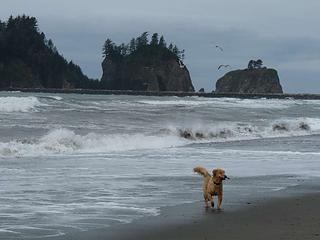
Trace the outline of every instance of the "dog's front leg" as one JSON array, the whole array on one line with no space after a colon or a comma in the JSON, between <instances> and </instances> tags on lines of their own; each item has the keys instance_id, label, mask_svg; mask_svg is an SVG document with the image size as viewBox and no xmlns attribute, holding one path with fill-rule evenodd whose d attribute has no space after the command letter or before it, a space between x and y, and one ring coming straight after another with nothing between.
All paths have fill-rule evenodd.
<instances>
[{"instance_id":1,"label":"dog's front leg","mask_svg":"<svg viewBox=\"0 0 320 240\"><path fill-rule=\"evenodd\" d=\"M222 194L219 194L218 197L218 208L220 211L222 202L223 197L222 199Z\"/></svg>"},{"instance_id":2,"label":"dog's front leg","mask_svg":"<svg viewBox=\"0 0 320 240\"><path fill-rule=\"evenodd\" d=\"M211 207L214 208L214 199L212 195L210 195L210 199L209 199L211 203Z\"/></svg>"}]
</instances>

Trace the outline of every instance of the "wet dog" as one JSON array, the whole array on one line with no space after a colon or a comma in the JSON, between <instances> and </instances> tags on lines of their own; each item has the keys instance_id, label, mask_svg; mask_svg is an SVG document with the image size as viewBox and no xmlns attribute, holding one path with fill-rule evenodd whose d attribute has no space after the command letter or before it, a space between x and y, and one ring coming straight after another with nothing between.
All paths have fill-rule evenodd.
<instances>
[{"instance_id":1,"label":"wet dog","mask_svg":"<svg viewBox=\"0 0 320 240\"><path fill-rule=\"evenodd\" d=\"M212 172L212 177L209 173L205 168L201 167L197 167L193 169L193 171L203 176L204 177L203 188L203 194L205 203L208 208L208 202L211 202L211 206L214 207L214 196L218 196L218 208L220 211L223 197L223 180L230 179L225 175L225 171L222 169L214 169Z\"/></svg>"}]
</instances>

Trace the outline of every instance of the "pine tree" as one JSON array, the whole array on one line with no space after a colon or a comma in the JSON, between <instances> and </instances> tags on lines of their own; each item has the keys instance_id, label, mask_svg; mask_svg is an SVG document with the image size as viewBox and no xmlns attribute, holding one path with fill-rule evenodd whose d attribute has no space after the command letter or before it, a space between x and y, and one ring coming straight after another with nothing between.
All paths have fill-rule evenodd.
<instances>
[{"instance_id":1,"label":"pine tree","mask_svg":"<svg viewBox=\"0 0 320 240\"><path fill-rule=\"evenodd\" d=\"M126 56L128 52L129 47L127 47L129 46L123 43L120 45L120 52L121 56Z\"/></svg>"},{"instance_id":2,"label":"pine tree","mask_svg":"<svg viewBox=\"0 0 320 240\"><path fill-rule=\"evenodd\" d=\"M158 33L154 33L152 36L150 44L152 46L157 46L159 43L159 37Z\"/></svg>"},{"instance_id":3,"label":"pine tree","mask_svg":"<svg viewBox=\"0 0 320 240\"><path fill-rule=\"evenodd\" d=\"M105 42L103 48L103 56L106 58L112 58L115 49L113 48L115 47L114 44L111 39L108 38Z\"/></svg>"},{"instance_id":4,"label":"pine tree","mask_svg":"<svg viewBox=\"0 0 320 240\"><path fill-rule=\"evenodd\" d=\"M129 49L130 53L133 53L136 49L136 39L134 38L132 39L131 40L129 45Z\"/></svg>"},{"instance_id":5,"label":"pine tree","mask_svg":"<svg viewBox=\"0 0 320 240\"><path fill-rule=\"evenodd\" d=\"M183 49L183 50L179 52L179 59L182 61L184 61L185 57L185 49Z\"/></svg>"},{"instance_id":6,"label":"pine tree","mask_svg":"<svg viewBox=\"0 0 320 240\"><path fill-rule=\"evenodd\" d=\"M259 59L256 61L255 62L254 66L255 64L255 68L259 68L258 69L262 68L263 62L261 59Z\"/></svg>"},{"instance_id":7,"label":"pine tree","mask_svg":"<svg viewBox=\"0 0 320 240\"><path fill-rule=\"evenodd\" d=\"M141 34L137 39L137 49L141 48L141 47L149 45L148 44L148 32L145 32Z\"/></svg>"},{"instance_id":8,"label":"pine tree","mask_svg":"<svg viewBox=\"0 0 320 240\"><path fill-rule=\"evenodd\" d=\"M166 48L166 43L164 38L163 35L160 37L159 43L159 47L164 48Z\"/></svg>"},{"instance_id":9,"label":"pine tree","mask_svg":"<svg viewBox=\"0 0 320 240\"><path fill-rule=\"evenodd\" d=\"M254 69L254 63L255 61L254 60L250 60L248 64L248 68L249 70Z\"/></svg>"},{"instance_id":10,"label":"pine tree","mask_svg":"<svg viewBox=\"0 0 320 240\"><path fill-rule=\"evenodd\" d=\"M175 45L172 51L177 57L179 53L179 50L177 46Z\"/></svg>"}]
</instances>

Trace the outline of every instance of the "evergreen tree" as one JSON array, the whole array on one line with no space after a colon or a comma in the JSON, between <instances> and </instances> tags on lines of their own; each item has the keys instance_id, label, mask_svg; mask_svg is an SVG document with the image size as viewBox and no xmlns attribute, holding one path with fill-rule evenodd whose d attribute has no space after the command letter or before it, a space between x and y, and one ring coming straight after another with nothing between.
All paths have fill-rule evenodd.
<instances>
[{"instance_id":1,"label":"evergreen tree","mask_svg":"<svg viewBox=\"0 0 320 240\"><path fill-rule=\"evenodd\" d=\"M161 36L159 42L159 47L164 48L166 48L166 44L165 40L163 36Z\"/></svg>"},{"instance_id":2,"label":"evergreen tree","mask_svg":"<svg viewBox=\"0 0 320 240\"><path fill-rule=\"evenodd\" d=\"M152 36L150 44L152 46L157 46L159 43L159 37L158 33L154 33Z\"/></svg>"},{"instance_id":3,"label":"evergreen tree","mask_svg":"<svg viewBox=\"0 0 320 240\"><path fill-rule=\"evenodd\" d=\"M248 64L248 68L249 70L254 69L254 63L255 61L254 60L250 60Z\"/></svg>"},{"instance_id":4,"label":"evergreen tree","mask_svg":"<svg viewBox=\"0 0 320 240\"><path fill-rule=\"evenodd\" d=\"M183 50L179 52L179 56L178 56L181 61L184 61L185 57L185 49L183 49Z\"/></svg>"},{"instance_id":5,"label":"evergreen tree","mask_svg":"<svg viewBox=\"0 0 320 240\"><path fill-rule=\"evenodd\" d=\"M53 49L54 46L52 41L53 40L49 39L47 44L50 49Z\"/></svg>"},{"instance_id":6,"label":"evergreen tree","mask_svg":"<svg viewBox=\"0 0 320 240\"><path fill-rule=\"evenodd\" d=\"M114 56L115 49L113 48L115 48L114 44L111 39L108 38L105 42L103 48L103 56L106 58L112 58L113 54Z\"/></svg>"},{"instance_id":7,"label":"evergreen tree","mask_svg":"<svg viewBox=\"0 0 320 240\"><path fill-rule=\"evenodd\" d=\"M255 68L259 68L258 69L262 68L263 62L261 59L257 59L259 60L255 61L255 65L254 63Z\"/></svg>"},{"instance_id":8,"label":"evergreen tree","mask_svg":"<svg viewBox=\"0 0 320 240\"><path fill-rule=\"evenodd\" d=\"M148 45L148 32L145 32L141 34L137 39L137 49L139 49L140 48Z\"/></svg>"},{"instance_id":9,"label":"evergreen tree","mask_svg":"<svg viewBox=\"0 0 320 240\"><path fill-rule=\"evenodd\" d=\"M129 46L129 52L132 53L136 50L136 39L134 38L132 39L131 40Z\"/></svg>"},{"instance_id":10,"label":"evergreen tree","mask_svg":"<svg viewBox=\"0 0 320 240\"><path fill-rule=\"evenodd\" d=\"M126 56L128 52L129 47L127 47L129 46L123 43L120 45L120 52L121 56Z\"/></svg>"},{"instance_id":11,"label":"evergreen tree","mask_svg":"<svg viewBox=\"0 0 320 240\"><path fill-rule=\"evenodd\" d=\"M174 55L175 54L177 57L179 53L179 50L177 46L175 45L172 51Z\"/></svg>"}]
</instances>

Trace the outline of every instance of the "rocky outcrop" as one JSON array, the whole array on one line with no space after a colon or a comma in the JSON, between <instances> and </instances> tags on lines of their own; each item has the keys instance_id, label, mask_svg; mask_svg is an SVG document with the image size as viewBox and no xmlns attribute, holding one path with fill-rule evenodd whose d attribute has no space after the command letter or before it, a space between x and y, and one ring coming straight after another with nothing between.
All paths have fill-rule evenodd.
<instances>
[{"instance_id":1,"label":"rocky outcrop","mask_svg":"<svg viewBox=\"0 0 320 240\"><path fill-rule=\"evenodd\" d=\"M124 90L147 91L174 91L193 92L194 88L190 76L188 69L175 59L167 59L169 60L157 59L156 57L150 61L150 57L147 61L129 61L115 62L107 58L102 62L103 74L101 82L104 88L111 90Z\"/></svg>"},{"instance_id":2,"label":"rocky outcrop","mask_svg":"<svg viewBox=\"0 0 320 240\"><path fill-rule=\"evenodd\" d=\"M217 81L216 86L216 93L247 93L251 94L262 93L283 93L282 86L281 86L277 71L273 69L261 68L257 69L252 69L238 70L232 71L228 73Z\"/></svg>"}]
</instances>

